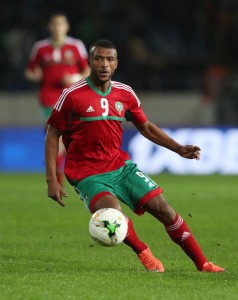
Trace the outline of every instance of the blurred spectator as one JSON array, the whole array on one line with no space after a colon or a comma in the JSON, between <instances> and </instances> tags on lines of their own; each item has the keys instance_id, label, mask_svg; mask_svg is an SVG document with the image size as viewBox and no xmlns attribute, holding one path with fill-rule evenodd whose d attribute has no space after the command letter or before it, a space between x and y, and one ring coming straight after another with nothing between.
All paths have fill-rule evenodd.
<instances>
[{"instance_id":1,"label":"blurred spectator","mask_svg":"<svg viewBox=\"0 0 238 300\"><path fill-rule=\"evenodd\" d=\"M31 85L27 85L22 75L26 53L30 51L30 45L33 39L37 40L46 36L47 32L44 26L46 16L53 10L57 8L65 11L70 18L72 27L71 34L75 37L79 36L84 40L87 47L97 38L108 38L114 41L117 46L122 57L116 79L133 83L136 89L147 90L195 90L201 90L203 83L203 75L208 65L215 59L226 64L228 69L235 64L238 65L238 0L182 0L178 1L174 0L159 1L151 0L144 1L140 0L90 0L86 1L58 0L2 0L0 6L0 20L1 24L0 39L0 63L6 71L1 76L0 88L7 90L36 88ZM19 41L20 45L17 54L16 45ZM25 39L25 43L20 42Z\"/></svg>"},{"instance_id":2,"label":"blurred spectator","mask_svg":"<svg viewBox=\"0 0 238 300\"><path fill-rule=\"evenodd\" d=\"M54 106L58 100L64 88L68 87L89 74L89 68L87 60L88 54L83 41L78 39L73 38L67 35L70 27L70 25L66 15L60 12L56 12L49 17L48 28L50 35L47 39L40 40L34 44L25 73L26 78L31 81L39 83L39 100L41 107L45 126L48 119ZM65 151L61 138L58 153L56 174L59 184L63 185L63 171Z\"/></svg>"}]
</instances>

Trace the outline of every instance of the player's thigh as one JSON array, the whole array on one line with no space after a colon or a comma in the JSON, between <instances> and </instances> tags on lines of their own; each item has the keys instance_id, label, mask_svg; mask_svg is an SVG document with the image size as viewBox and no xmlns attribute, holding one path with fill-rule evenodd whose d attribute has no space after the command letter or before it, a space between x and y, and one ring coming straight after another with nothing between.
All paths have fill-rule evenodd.
<instances>
[{"instance_id":1,"label":"player's thigh","mask_svg":"<svg viewBox=\"0 0 238 300\"><path fill-rule=\"evenodd\" d=\"M126 204L134 211L141 201L146 195L154 190L158 189L158 185L146 174L141 171L135 163L130 163L125 166L125 168L116 183L115 188L117 192L117 197Z\"/></svg>"},{"instance_id":2,"label":"player's thigh","mask_svg":"<svg viewBox=\"0 0 238 300\"><path fill-rule=\"evenodd\" d=\"M76 192L80 194L80 197L84 202L89 211L94 212L96 208L95 207L103 206L111 204L112 205L108 207L112 207L116 206L115 201L116 200L117 201L111 182L111 178L110 174L102 174L91 176L90 176L80 181L75 188ZM106 204L101 204L104 202Z\"/></svg>"}]
</instances>

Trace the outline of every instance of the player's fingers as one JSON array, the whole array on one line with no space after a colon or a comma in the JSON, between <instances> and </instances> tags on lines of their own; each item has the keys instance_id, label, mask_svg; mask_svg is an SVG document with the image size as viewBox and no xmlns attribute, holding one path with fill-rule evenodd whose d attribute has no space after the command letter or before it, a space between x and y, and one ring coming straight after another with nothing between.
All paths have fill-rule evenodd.
<instances>
[{"instance_id":1,"label":"player's fingers","mask_svg":"<svg viewBox=\"0 0 238 300\"><path fill-rule=\"evenodd\" d=\"M190 151L195 151L193 152L197 151L201 151L200 147L192 145L188 145L186 146L189 152Z\"/></svg>"},{"instance_id":2,"label":"player's fingers","mask_svg":"<svg viewBox=\"0 0 238 300\"><path fill-rule=\"evenodd\" d=\"M200 147L196 146L193 146L192 144L191 149L194 151L201 151Z\"/></svg>"},{"instance_id":3,"label":"player's fingers","mask_svg":"<svg viewBox=\"0 0 238 300\"><path fill-rule=\"evenodd\" d=\"M60 196L56 195L51 195L53 196L49 196L50 198L57 202L62 206L65 207L65 205Z\"/></svg>"},{"instance_id":4,"label":"player's fingers","mask_svg":"<svg viewBox=\"0 0 238 300\"><path fill-rule=\"evenodd\" d=\"M197 150L194 154L194 156L196 159L197 160L201 159L200 158L200 152L198 151Z\"/></svg>"},{"instance_id":5,"label":"player's fingers","mask_svg":"<svg viewBox=\"0 0 238 300\"><path fill-rule=\"evenodd\" d=\"M60 194L61 192L61 196L66 197L68 196L66 192L62 190L61 190Z\"/></svg>"},{"instance_id":6,"label":"player's fingers","mask_svg":"<svg viewBox=\"0 0 238 300\"><path fill-rule=\"evenodd\" d=\"M63 207L65 207L65 205L61 198L59 197L57 197L56 201Z\"/></svg>"}]
</instances>

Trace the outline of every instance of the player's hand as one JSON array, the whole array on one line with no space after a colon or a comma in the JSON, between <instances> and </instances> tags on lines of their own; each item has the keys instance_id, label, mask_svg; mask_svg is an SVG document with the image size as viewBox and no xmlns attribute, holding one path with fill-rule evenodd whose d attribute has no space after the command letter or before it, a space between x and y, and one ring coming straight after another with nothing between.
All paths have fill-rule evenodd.
<instances>
[{"instance_id":1,"label":"player's hand","mask_svg":"<svg viewBox=\"0 0 238 300\"><path fill-rule=\"evenodd\" d=\"M200 153L201 149L197 146L191 145L187 145L185 146L181 146L178 152L179 155L185 158L190 159L194 159L199 160L200 158L201 153L200 155Z\"/></svg>"},{"instance_id":2,"label":"player's hand","mask_svg":"<svg viewBox=\"0 0 238 300\"><path fill-rule=\"evenodd\" d=\"M25 74L25 77L29 80L33 81L34 82L39 82L41 81L43 77L43 73L42 69L38 66L37 65L34 69L34 70L27 69L24 74Z\"/></svg>"},{"instance_id":3,"label":"player's hand","mask_svg":"<svg viewBox=\"0 0 238 300\"><path fill-rule=\"evenodd\" d=\"M62 197L67 197L67 195L61 186L57 181L48 181L48 197L49 197L60 204L63 207L65 207L65 205L63 201L62 202Z\"/></svg>"},{"instance_id":4,"label":"player's hand","mask_svg":"<svg viewBox=\"0 0 238 300\"><path fill-rule=\"evenodd\" d=\"M43 76L43 72L41 68L37 66L36 68L35 66L34 72L35 80L39 82L40 81L42 80Z\"/></svg>"}]
</instances>

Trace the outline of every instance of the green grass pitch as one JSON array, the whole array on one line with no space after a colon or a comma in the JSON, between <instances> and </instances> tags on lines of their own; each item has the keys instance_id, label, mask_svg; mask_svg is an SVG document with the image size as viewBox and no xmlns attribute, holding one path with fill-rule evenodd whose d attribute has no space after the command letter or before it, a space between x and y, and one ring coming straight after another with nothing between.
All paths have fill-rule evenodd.
<instances>
[{"instance_id":1,"label":"green grass pitch","mask_svg":"<svg viewBox=\"0 0 238 300\"><path fill-rule=\"evenodd\" d=\"M0 300L32 300L71 299L94 300L121 299L125 300L190 299L238 299L238 237L237 233L238 197L238 176L223 176L219 175L205 176L178 176L167 174L152 177L164 190L164 195L167 200L186 221L209 260L226 268L227 272L216 274L197 272L193 264L180 249L170 240L161 224L147 214L139 218L123 205L123 209L131 218L140 238L148 244L155 255L159 257L165 266L165 274L147 272L135 255L126 245L122 244L112 248L105 248L96 244L88 235L88 223L90 215L72 188L67 184L68 197L65 201L67 207L63 208L46 196L46 186L43 174L0 174Z\"/></svg>"}]
</instances>

